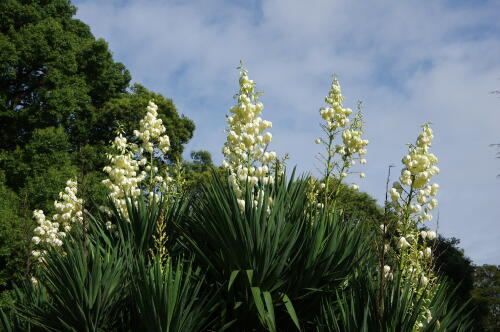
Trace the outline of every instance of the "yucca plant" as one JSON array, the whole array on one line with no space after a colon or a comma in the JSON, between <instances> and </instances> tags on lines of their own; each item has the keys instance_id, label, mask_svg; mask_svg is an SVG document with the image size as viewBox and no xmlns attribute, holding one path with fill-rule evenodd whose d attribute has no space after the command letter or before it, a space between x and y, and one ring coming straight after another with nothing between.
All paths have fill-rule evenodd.
<instances>
[{"instance_id":1,"label":"yucca plant","mask_svg":"<svg viewBox=\"0 0 500 332\"><path fill-rule=\"evenodd\" d=\"M164 231L168 233L167 244L170 250L177 250L172 246L176 243L175 239L176 235L171 228L176 220L183 217L184 213L188 213L187 206L188 201L184 197L166 202L160 195L151 200L147 200L144 196L140 196L132 200L126 199L127 216L118 208L112 200L108 201L109 213L100 213L95 216L89 215L89 227L93 229L88 234L97 242L102 241L104 245L118 246L121 245L130 245L133 251L139 255L148 254L154 245L154 236L157 231L157 227L159 220L164 221L165 227Z\"/></svg>"},{"instance_id":2,"label":"yucca plant","mask_svg":"<svg viewBox=\"0 0 500 332\"><path fill-rule=\"evenodd\" d=\"M161 268L154 258L156 227L160 219L173 220L179 216L180 204L173 203L167 207L161 200L148 202L140 198L134 201L128 200L128 216L126 220L110 200L111 214L104 214L94 217L88 214L85 226L75 225L61 248L50 248L37 265L35 283L28 280L16 289L16 303L9 313L0 312L0 319L6 331L137 331L149 326L148 331L181 330L189 331L198 326L205 326L211 316L207 314L214 301L200 294L204 278L200 270L187 263L181 257ZM157 321L169 323L165 326L161 323L157 329L151 328L151 306L156 306ZM107 221L112 221L113 228L106 227ZM170 225L165 229L170 232ZM168 240L163 244L168 246Z\"/></svg>"},{"instance_id":3,"label":"yucca plant","mask_svg":"<svg viewBox=\"0 0 500 332\"><path fill-rule=\"evenodd\" d=\"M373 234L362 220L344 218L334 211L319 208L315 214L305 214L307 178L280 178L274 185L264 188L262 203L252 206L254 195L249 189L246 193L246 209L242 212L232 189L223 177L215 175L204 188L204 194L190 201L182 199L167 206L160 200L148 202L143 198L129 202L127 219L111 204L111 215L88 216L85 228L75 227L61 248L49 250L37 272L37 285L27 282L17 289L17 301L11 313L0 313L2 324L6 331L159 331L254 330L281 331L286 329L330 331L414 331L422 316L422 295L394 273L394 280L386 283L381 299L379 273L373 272L377 264L369 245ZM427 306L432 312L432 319L424 324L421 331L466 331L470 323L465 308L454 308L444 281L440 283ZM161 259L157 253L159 245L166 246L168 260ZM158 232L164 232L168 241L157 243ZM263 204L270 196L273 202L269 212ZM161 229L156 226L165 221L169 227ZM116 226L111 229L106 228L107 220Z\"/></svg>"},{"instance_id":4,"label":"yucca plant","mask_svg":"<svg viewBox=\"0 0 500 332\"><path fill-rule=\"evenodd\" d=\"M120 248L99 247L88 241L83 249L82 243L75 240L66 241L62 248L64 252L54 249L48 251L44 257L44 263L40 265L38 273L38 281L17 291L24 296L32 293L42 292L46 297L44 301L30 302L23 300L21 296L15 307L16 313L30 323L47 331L108 331L116 329L121 323L127 311L124 306L129 280L127 273L130 260L129 253Z\"/></svg>"},{"instance_id":5,"label":"yucca plant","mask_svg":"<svg viewBox=\"0 0 500 332\"><path fill-rule=\"evenodd\" d=\"M256 315L248 315L244 307L249 306L255 310L255 300L260 305L260 291L277 291L283 282L279 280L289 260L293 260L293 249L300 236L301 223L286 223L286 211L292 220L301 215L303 200L301 196L300 184L291 184L288 189L289 195L285 198L276 198L274 205L287 206L287 210L274 208L270 216L266 215L265 208L261 205L254 209L250 208L243 215L240 211L234 194L223 179L214 174L213 179L204 189L203 199L192 202L192 216L187 217L178 227L182 235L181 240L186 249L195 251L197 264L206 267L210 280L225 288L225 295L221 300L225 302L228 313L228 321L237 317L241 324L245 324L250 327L258 317L257 311L253 311ZM250 197L252 193L248 192L246 196Z\"/></svg>"},{"instance_id":6,"label":"yucca plant","mask_svg":"<svg viewBox=\"0 0 500 332\"><path fill-rule=\"evenodd\" d=\"M394 273L394 280L386 280L384 292L380 293L378 275L369 269L364 268L359 271L356 277L351 280L342 291L337 292L335 296L325 300L322 305L321 313L317 320L316 331L342 332L375 331L385 332L440 331L469 331L471 325L470 312L467 311L466 306L455 307L452 301L453 290L442 280L438 283L438 287L431 290L421 285L417 288L411 282L403 280L400 273ZM427 311L433 316L428 320L422 320L421 313ZM426 303L427 292L431 292L431 304Z\"/></svg>"},{"instance_id":7,"label":"yucca plant","mask_svg":"<svg viewBox=\"0 0 500 332\"><path fill-rule=\"evenodd\" d=\"M175 262L170 259L164 264L156 257L152 263L148 265L141 261L137 266L138 273L137 280L134 284L135 314L138 322L137 329L141 331L154 332L187 332L204 330L214 318L213 312L217 308L217 304L214 292L205 282L204 273L198 268L193 268L191 261L186 261L181 258Z\"/></svg>"},{"instance_id":8,"label":"yucca plant","mask_svg":"<svg viewBox=\"0 0 500 332\"><path fill-rule=\"evenodd\" d=\"M2 331L8 332L27 331L27 332L34 331L44 331L44 329L31 323L20 315L18 308L25 308L32 306L40 308L44 308L48 306L48 298L46 290L41 284L39 287L33 287L33 282L30 280L24 280L14 290L14 297L16 305L11 307L6 311L0 310L0 326Z\"/></svg>"},{"instance_id":9,"label":"yucca plant","mask_svg":"<svg viewBox=\"0 0 500 332\"><path fill-rule=\"evenodd\" d=\"M334 290L349 277L352 270L360 261L367 243L362 224L343 219L325 209L313 217L304 213L307 205L307 178L296 180L292 174L289 180L281 178L273 185L264 189L264 196L260 204L252 206L253 196L249 189L246 193L246 210L241 212L236 197L224 178L214 174L213 179L204 189L203 199L192 202L192 215L187 217L178 225L183 245L195 252L196 262L207 269L208 279L222 287L221 300L225 303L226 322L234 322L233 328L280 330L294 325L297 329L305 328L314 311L319 309L319 301L324 294ZM266 211L266 204L270 196L273 202L270 211Z\"/></svg>"}]
</instances>

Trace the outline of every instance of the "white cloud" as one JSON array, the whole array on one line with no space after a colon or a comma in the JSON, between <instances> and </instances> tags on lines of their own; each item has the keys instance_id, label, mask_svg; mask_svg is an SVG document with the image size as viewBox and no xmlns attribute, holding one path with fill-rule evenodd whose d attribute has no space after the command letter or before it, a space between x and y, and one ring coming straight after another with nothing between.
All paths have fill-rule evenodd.
<instances>
[{"instance_id":1,"label":"white cloud","mask_svg":"<svg viewBox=\"0 0 500 332\"><path fill-rule=\"evenodd\" d=\"M95 35L108 41L116 59L125 63L137 81L172 98L180 110L197 123L197 130L189 149L209 149L219 161L223 140L224 116L232 102L231 97L237 90L237 63L243 59L259 89L264 90L265 118L273 121L274 146L277 151L289 152L292 157L290 164L301 164L301 170L313 171L318 148L313 141L319 134L318 111L329 88L331 74L335 72L340 76L348 106L354 107L357 99L363 99L366 106L366 133L370 141L366 179L360 186L379 199L383 197L388 163L399 163L405 149L404 144L416 138L420 124L431 120L434 124L436 138L434 148L440 159L442 173L437 180L441 183L440 228L445 235L461 238L463 246L476 263L500 263L500 208L497 203L500 192L500 181L494 178L500 166L488 144L499 141L500 100L487 92L500 88L500 41L498 37L500 24L495 15L500 9L498 2L478 2L473 6L457 8L454 1L297 1L264 0L258 11L251 5L243 6L231 1L162 1L158 0L116 1L85 0L76 2L79 9L77 16L90 25Z\"/></svg>"}]
</instances>

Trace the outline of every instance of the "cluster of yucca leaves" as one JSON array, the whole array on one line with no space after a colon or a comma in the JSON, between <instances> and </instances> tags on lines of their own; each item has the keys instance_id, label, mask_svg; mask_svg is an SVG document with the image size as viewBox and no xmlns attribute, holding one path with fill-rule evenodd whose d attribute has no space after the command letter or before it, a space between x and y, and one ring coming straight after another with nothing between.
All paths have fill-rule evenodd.
<instances>
[{"instance_id":1,"label":"cluster of yucca leaves","mask_svg":"<svg viewBox=\"0 0 500 332\"><path fill-rule=\"evenodd\" d=\"M385 283L384 291L380 292L376 256L370 248L375 234L370 226L357 219L345 219L334 211L323 209L314 214L306 213L308 178L283 177L272 186L266 187L263 202L273 199L271 214L266 211L267 206L247 204L244 213L239 210L237 199L225 178L214 173L201 195L186 196L167 202L162 200L147 202L142 198L128 204L129 222L111 203L112 215L87 216L85 225L72 231L61 248L50 250L36 269L37 284L28 280L16 289L16 302L9 311L0 313L3 328L7 331L283 331L413 331L420 313L419 293L399 279L396 271L393 281ZM443 284L433 292L432 319L422 331L467 331L470 323L464 309L453 307L449 289ZM106 228L107 220L117 226L112 231ZM249 189L246 193L247 203L254 199Z\"/></svg>"}]
</instances>

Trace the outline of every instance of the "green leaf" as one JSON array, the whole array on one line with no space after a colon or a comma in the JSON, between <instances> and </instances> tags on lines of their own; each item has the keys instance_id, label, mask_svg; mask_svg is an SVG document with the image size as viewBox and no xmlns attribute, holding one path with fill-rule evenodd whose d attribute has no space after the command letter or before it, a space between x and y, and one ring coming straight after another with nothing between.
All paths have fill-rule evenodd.
<instances>
[{"instance_id":1,"label":"green leaf","mask_svg":"<svg viewBox=\"0 0 500 332\"><path fill-rule=\"evenodd\" d=\"M250 285L252 284L254 271L252 270L246 270L247 277L250 284Z\"/></svg>"},{"instance_id":2,"label":"green leaf","mask_svg":"<svg viewBox=\"0 0 500 332\"><path fill-rule=\"evenodd\" d=\"M296 313L292 303L288 296L285 294L283 294L283 302L286 308L288 313L293 321L295 325L298 329L300 331L301 329L299 321Z\"/></svg>"},{"instance_id":3,"label":"green leaf","mask_svg":"<svg viewBox=\"0 0 500 332\"><path fill-rule=\"evenodd\" d=\"M241 270L236 270L232 272L229 280L228 287L228 291L230 290L233 283L235 279L240 271Z\"/></svg>"},{"instance_id":4,"label":"green leaf","mask_svg":"<svg viewBox=\"0 0 500 332\"><path fill-rule=\"evenodd\" d=\"M264 305L261 298L261 292L259 287L251 287L251 291L253 296L254 302L256 306L258 312L261 319L265 320L265 312Z\"/></svg>"}]
</instances>

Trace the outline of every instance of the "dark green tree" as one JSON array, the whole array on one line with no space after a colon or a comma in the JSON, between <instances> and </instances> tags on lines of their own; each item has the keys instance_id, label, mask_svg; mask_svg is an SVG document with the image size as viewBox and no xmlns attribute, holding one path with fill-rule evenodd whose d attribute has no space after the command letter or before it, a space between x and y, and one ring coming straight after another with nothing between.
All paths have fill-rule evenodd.
<instances>
[{"instance_id":1,"label":"dark green tree","mask_svg":"<svg viewBox=\"0 0 500 332\"><path fill-rule=\"evenodd\" d=\"M213 165L211 154L210 152L202 150L197 150L199 151L192 151L190 155L192 160L192 166L193 170L197 172L201 172L209 170Z\"/></svg>"},{"instance_id":2,"label":"dark green tree","mask_svg":"<svg viewBox=\"0 0 500 332\"><path fill-rule=\"evenodd\" d=\"M19 267L23 264L22 255L17 254L23 250L23 223L18 214L20 206L20 200L16 193L10 189L5 184L5 179L4 172L0 170L0 214L2 217L0 220L0 290L4 290L8 285L8 281L15 277L20 277L19 272Z\"/></svg>"},{"instance_id":3,"label":"dark green tree","mask_svg":"<svg viewBox=\"0 0 500 332\"><path fill-rule=\"evenodd\" d=\"M454 237L448 238L439 235L435 242L430 244L430 246L434 247L435 263L435 272L446 276L454 285L458 287L455 295L457 296L464 302L470 299L474 281L474 267L471 260L465 256L463 249L458 247L460 240Z\"/></svg>"},{"instance_id":4,"label":"dark green tree","mask_svg":"<svg viewBox=\"0 0 500 332\"><path fill-rule=\"evenodd\" d=\"M500 330L500 266L496 265L484 265L480 266L476 266L474 274L474 288L472 291L472 297L478 305L478 308L481 314L479 323L482 325L485 331L491 332Z\"/></svg>"},{"instance_id":5,"label":"dark green tree","mask_svg":"<svg viewBox=\"0 0 500 332\"><path fill-rule=\"evenodd\" d=\"M341 185L337 198L337 208L341 209L343 213L349 218L354 218L370 224L371 225L376 227L383 222L384 214L384 210L377 204L376 200L367 193L358 191L351 188L346 185Z\"/></svg>"},{"instance_id":6,"label":"dark green tree","mask_svg":"<svg viewBox=\"0 0 500 332\"><path fill-rule=\"evenodd\" d=\"M91 127L100 120L99 109L106 101L125 92L131 77L123 64L114 62L106 42L102 39L96 40L91 33L89 27L79 20L72 18L77 9L67 0L22 1L16 0L5 0L0 3L0 129L1 137L0 148L11 150L26 143L35 129L51 126L62 126L68 133L73 144L79 145L83 142L93 142Z\"/></svg>"},{"instance_id":7,"label":"dark green tree","mask_svg":"<svg viewBox=\"0 0 500 332\"><path fill-rule=\"evenodd\" d=\"M32 210L37 209L42 209L50 214L53 210L53 203L60 191L64 188L66 180L76 176L77 168L72 162L69 143L67 135L62 128L47 127L43 129L35 129L32 136L23 149L19 148L10 153L5 151L0 152L0 160L3 164L5 170L0 170L1 177L0 184L0 291L11 288L9 281L15 281L29 270L31 246L31 232L35 225L32 219ZM11 174L9 178L4 177L6 173Z\"/></svg>"}]
</instances>

